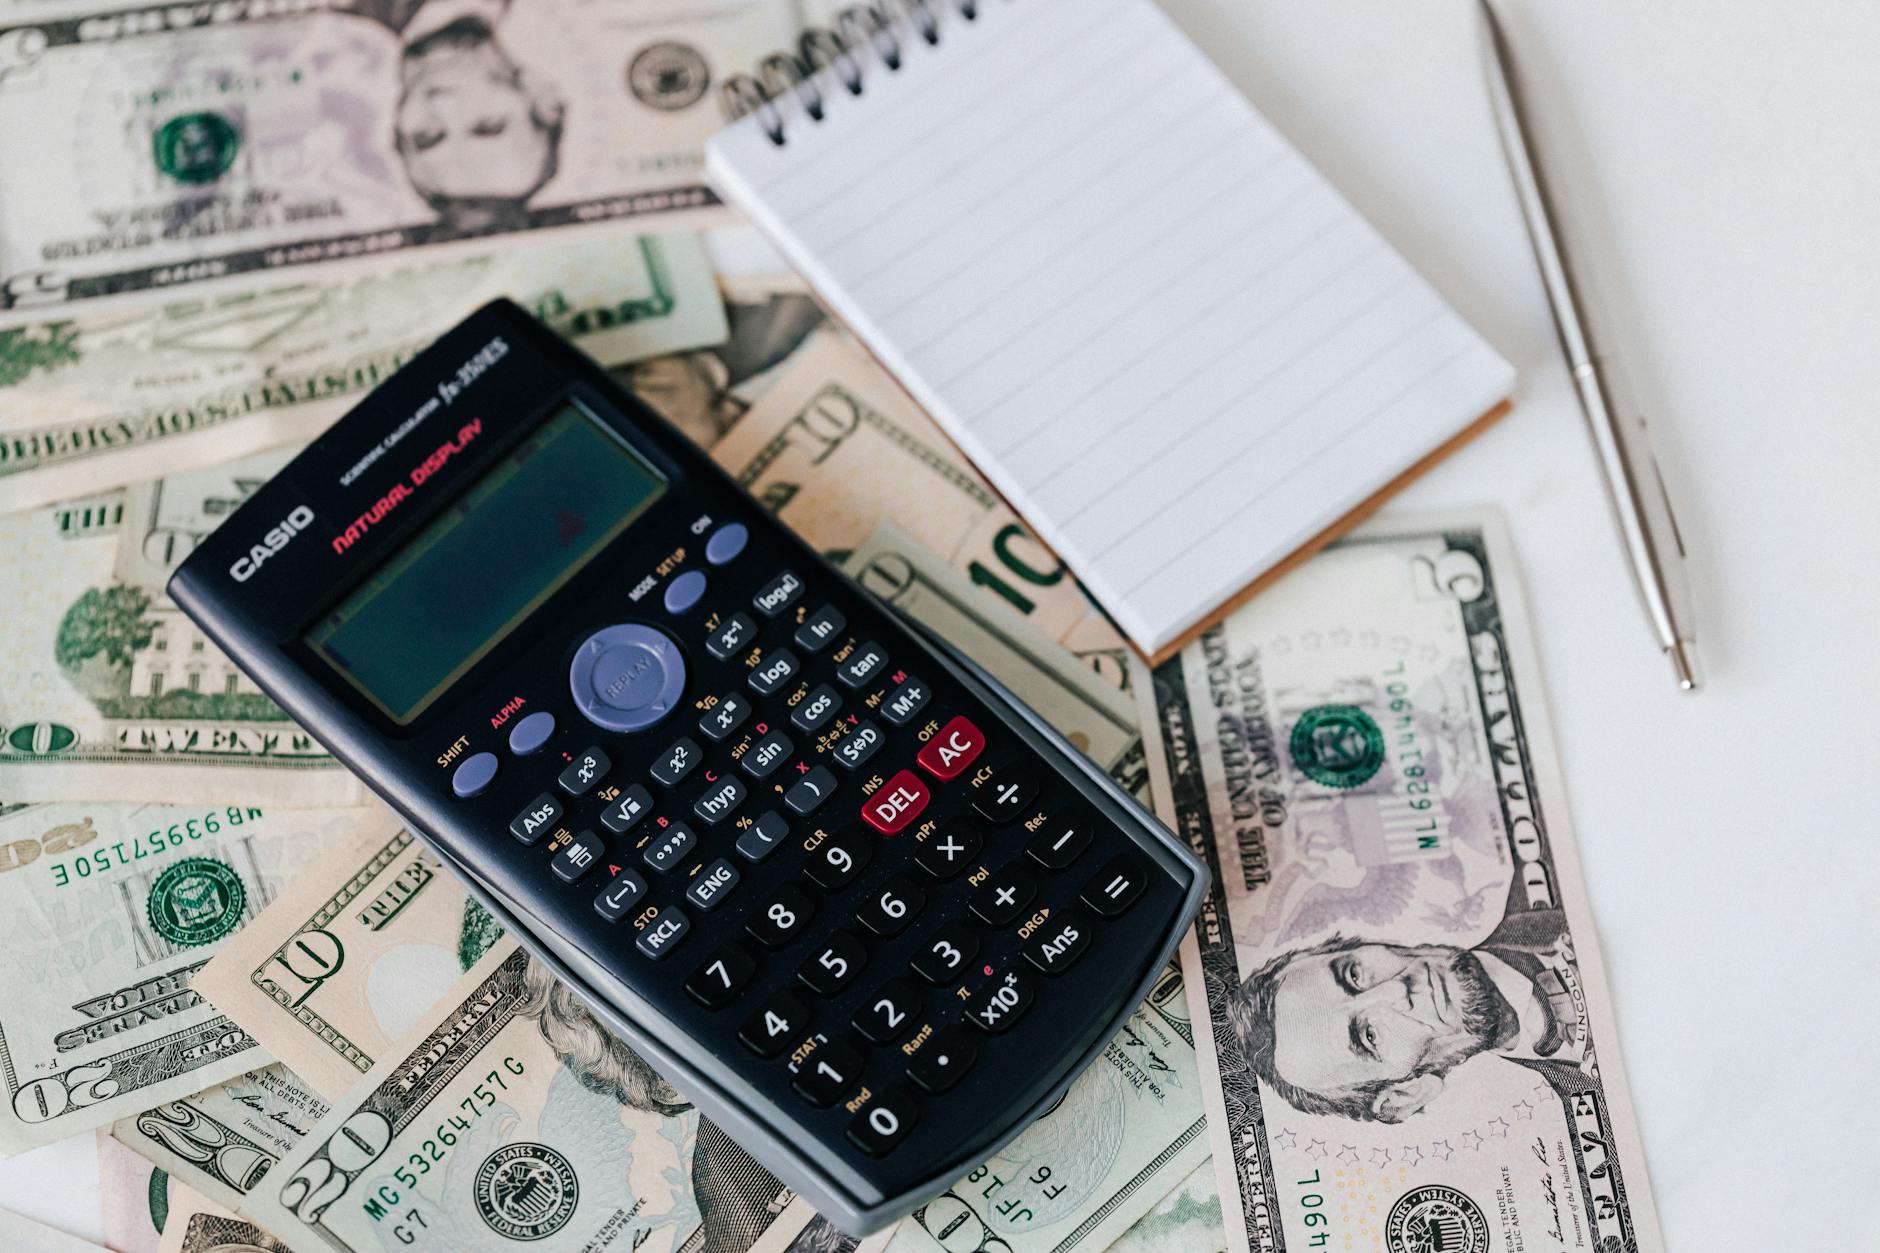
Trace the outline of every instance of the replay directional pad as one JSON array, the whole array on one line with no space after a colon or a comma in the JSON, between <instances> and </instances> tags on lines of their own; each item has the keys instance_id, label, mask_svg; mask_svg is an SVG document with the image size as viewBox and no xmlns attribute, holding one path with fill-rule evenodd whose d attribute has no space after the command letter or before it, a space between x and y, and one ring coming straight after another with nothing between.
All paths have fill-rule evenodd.
<instances>
[{"instance_id":1,"label":"replay directional pad","mask_svg":"<svg viewBox=\"0 0 1880 1253\"><path fill-rule=\"evenodd\" d=\"M618 732L640 731L658 723L676 707L683 694L686 675L684 660L675 641L654 627L638 624L618 624L596 632L579 646L570 669L570 689L580 713L603 729Z\"/></svg>"}]
</instances>

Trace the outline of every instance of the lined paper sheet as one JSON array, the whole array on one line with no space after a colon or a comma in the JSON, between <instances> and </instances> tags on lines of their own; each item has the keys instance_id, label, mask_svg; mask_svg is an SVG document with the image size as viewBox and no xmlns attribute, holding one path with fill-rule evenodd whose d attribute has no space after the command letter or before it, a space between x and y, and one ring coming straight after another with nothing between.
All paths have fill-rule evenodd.
<instances>
[{"instance_id":1,"label":"lined paper sheet","mask_svg":"<svg viewBox=\"0 0 1880 1253\"><path fill-rule=\"evenodd\" d=\"M904 30L899 71L867 58L859 97L824 75L822 122L782 101L786 143L775 145L753 117L722 132L708 150L712 181L757 223L1075 573L1136 644L1152 655L1486 414L1509 394L1514 373L1240 95L1149 0L981 0L975 22L940 4L941 40L933 47Z\"/></svg>"}]
</instances>

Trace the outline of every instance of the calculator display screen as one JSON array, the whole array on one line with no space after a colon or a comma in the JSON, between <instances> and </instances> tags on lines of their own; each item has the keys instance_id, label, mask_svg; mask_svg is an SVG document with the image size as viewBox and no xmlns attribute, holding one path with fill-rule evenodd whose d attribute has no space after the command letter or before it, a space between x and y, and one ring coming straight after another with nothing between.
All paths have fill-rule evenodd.
<instances>
[{"instance_id":1,"label":"calculator display screen","mask_svg":"<svg viewBox=\"0 0 1880 1253\"><path fill-rule=\"evenodd\" d=\"M584 410L571 403L555 411L306 632L305 643L396 722L408 723L665 492L665 478Z\"/></svg>"}]
</instances>

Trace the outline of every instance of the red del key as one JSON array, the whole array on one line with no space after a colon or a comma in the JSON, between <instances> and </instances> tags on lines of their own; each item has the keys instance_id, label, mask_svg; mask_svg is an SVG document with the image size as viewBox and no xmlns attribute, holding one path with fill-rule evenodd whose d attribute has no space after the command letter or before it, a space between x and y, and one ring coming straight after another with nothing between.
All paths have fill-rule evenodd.
<instances>
[{"instance_id":1,"label":"red del key","mask_svg":"<svg viewBox=\"0 0 1880 1253\"><path fill-rule=\"evenodd\" d=\"M963 716L955 716L917 753L917 761L925 770L939 780L948 781L957 777L979 756L985 745L984 736L974 724Z\"/></svg>"},{"instance_id":2,"label":"red del key","mask_svg":"<svg viewBox=\"0 0 1880 1253\"><path fill-rule=\"evenodd\" d=\"M893 836L908 826L926 807L931 795L925 784L912 772L904 769L891 778L866 801L862 808L862 816L868 824L885 836Z\"/></svg>"}]
</instances>

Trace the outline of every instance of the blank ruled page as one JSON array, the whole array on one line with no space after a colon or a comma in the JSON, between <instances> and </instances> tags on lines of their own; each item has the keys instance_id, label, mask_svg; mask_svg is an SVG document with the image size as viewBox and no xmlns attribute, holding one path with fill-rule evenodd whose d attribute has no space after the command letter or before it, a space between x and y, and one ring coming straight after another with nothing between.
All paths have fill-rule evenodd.
<instances>
[{"instance_id":1,"label":"blank ruled page","mask_svg":"<svg viewBox=\"0 0 1880 1253\"><path fill-rule=\"evenodd\" d=\"M775 144L754 117L732 126L710 145L710 174L729 200L748 213L1076 574L1137 645L1153 654L1482 417L1509 394L1513 372L1247 102L1149 0L982 0L973 22L943 5L937 46L901 29L902 67L894 72L865 54L859 97L825 74L823 121L780 101L785 143Z\"/></svg>"}]
</instances>

